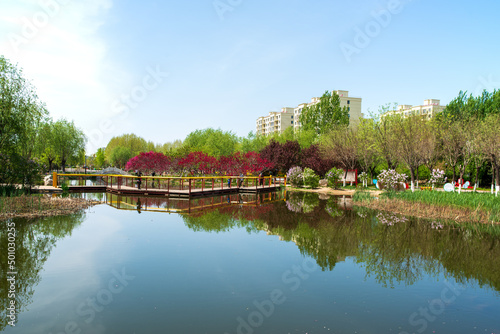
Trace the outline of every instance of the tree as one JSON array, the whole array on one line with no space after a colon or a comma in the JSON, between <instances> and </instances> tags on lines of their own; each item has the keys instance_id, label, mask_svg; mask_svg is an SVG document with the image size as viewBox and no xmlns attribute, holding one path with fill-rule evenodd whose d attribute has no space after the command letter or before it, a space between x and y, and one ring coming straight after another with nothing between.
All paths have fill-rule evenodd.
<instances>
[{"instance_id":1,"label":"tree","mask_svg":"<svg viewBox=\"0 0 500 334\"><path fill-rule=\"evenodd\" d=\"M33 87L23 76L19 69L2 56L0 56L0 160L1 164L0 173L0 183L10 184L19 182L25 186L31 187L39 168L38 163L32 160L34 153L37 133L40 126L47 114L45 107L38 98Z\"/></svg>"},{"instance_id":2,"label":"tree","mask_svg":"<svg viewBox=\"0 0 500 334\"><path fill-rule=\"evenodd\" d=\"M129 147L117 146L111 151L109 161L115 166L120 167L118 168L123 168L126 164L132 157L132 153Z\"/></svg>"},{"instance_id":3,"label":"tree","mask_svg":"<svg viewBox=\"0 0 500 334\"><path fill-rule=\"evenodd\" d=\"M369 173L373 178L374 171L379 161L379 157L377 153L376 136L376 122L372 119L362 119L358 125L356 134L357 136L357 153L358 159L364 171Z\"/></svg>"},{"instance_id":4,"label":"tree","mask_svg":"<svg viewBox=\"0 0 500 334\"><path fill-rule=\"evenodd\" d=\"M495 191L497 196L500 189L500 132L498 126L500 123L500 114L490 114L482 123L481 148L487 158L491 163L494 171L495 177Z\"/></svg>"},{"instance_id":5,"label":"tree","mask_svg":"<svg viewBox=\"0 0 500 334\"><path fill-rule=\"evenodd\" d=\"M183 146L187 148L189 152L202 152L214 157L225 156L233 154L236 150L238 142L236 135L231 132L226 132L219 129L216 130L210 128L203 130L197 130L189 134L184 141Z\"/></svg>"},{"instance_id":6,"label":"tree","mask_svg":"<svg viewBox=\"0 0 500 334\"><path fill-rule=\"evenodd\" d=\"M320 148L323 156L327 159L332 159L334 163L341 166L345 171L343 186L345 186L345 180L347 176L347 172L350 170L355 169L358 163L357 156L357 146L358 146L356 134L353 129L346 126L340 126L330 131L327 135L323 137Z\"/></svg>"},{"instance_id":7,"label":"tree","mask_svg":"<svg viewBox=\"0 0 500 334\"><path fill-rule=\"evenodd\" d=\"M239 138L238 152L239 151L243 153L252 152L259 152L265 147L266 147L269 142L269 137L261 135L255 135L252 131L248 133L247 137L243 137Z\"/></svg>"},{"instance_id":8,"label":"tree","mask_svg":"<svg viewBox=\"0 0 500 334\"><path fill-rule=\"evenodd\" d=\"M99 148L96 153L95 160L96 168L98 168L100 169L104 167L105 163L105 148Z\"/></svg>"},{"instance_id":9,"label":"tree","mask_svg":"<svg viewBox=\"0 0 500 334\"><path fill-rule=\"evenodd\" d=\"M299 143L296 141L287 141L286 143L282 144L274 140L271 140L268 146L265 147L260 153L262 158L272 163L279 172L286 173L291 167L299 165L300 161L300 153L301 151Z\"/></svg>"},{"instance_id":10,"label":"tree","mask_svg":"<svg viewBox=\"0 0 500 334\"><path fill-rule=\"evenodd\" d=\"M55 129L53 121L50 119L42 125L39 129L38 139L35 144L36 148L37 155L41 161L47 164L49 171L52 171L53 163L59 159L55 141L55 135L54 133Z\"/></svg>"},{"instance_id":11,"label":"tree","mask_svg":"<svg viewBox=\"0 0 500 334\"><path fill-rule=\"evenodd\" d=\"M335 165L333 159L328 159L324 158L321 154L320 149L318 144L314 144L307 148L302 150L301 155L301 166L305 168L309 168L313 170L321 177L324 177L327 172Z\"/></svg>"},{"instance_id":12,"label":"tree","mask_svg":"<svg viewBox=\"0 0 500 334\"><path fill-rule=\"evenodd\" d=\"M154 172L159 175L170 170L172 161L169 157L160 152L151 152L153 151L145 153L145 152L140 153L139 155L132 158L126 163L125 170L129 171L133 171L138 170L145 174L150 174Z\"/></svg>"},{"instance_id":13,"label":"tree","mask_svg":"<svg viewBox=\"0 0 500 334\"><path fill-rule=\"evenodd\" d=\"M428 121L417 115L404 118L404 117L397 115L393 117L394 125L394 133L399 140L399 144L397 147L397 153L401 160L409 168L411 176L411 190L415 191L415 175L420 165L422 165L425 159L425 152L429 151L435 143L428 139L431 137L431 129Z\"/></svg>"},{"instance_id":14,"label":"tree","mask_svg":"<svg viewBox=\"0 0 500 334\"><path fill-rule=\"evenodd\" d=\"M444 159L452 169L453 176L452 177L452 183L455 183L456 175L456 168L459 163L463 153L462 149L466 143L466 139L464 135L463 126L462 122L447 120L442 122L441 143L442 150Z\"/></svg>"},{"instance_id":15,"label":"tree","mask_svg":"<svg viewBox=\"0 0 500 334\"><path fill-rule=\"evenodd\" d=\"M67 162L78 162L85 150L85 145L87 140L82 130L76 127L73 122L69 122L64 119L62 119L55 122L53 126L53 131L52 133L55 149L60 160L60 164L64 173L65 167Z\"/></svg>"},{"instance_id":16,"label":"tree","mask_svg":"<svg viewBox=\"0 0 500 334\"><path fill-rule=\"evenodd\" d=\"M33 142L29 139L33 139L33 135L43 118L47 116L47 112L44 105L39 101L34 88L22 75L22 70L19 70L6 59L0 55L0 151L25 155L21 150L33 147Z\"/></svg>"},{"instance_id":17,"label":"tree","mask_svg":"<svg viewBox=\"0 0 500 334\"><path fill-rule=\"evenodd\" d=\"M111 162L111 152L117 147L124 147L129 149L131 153L131 157L137 155L142 152L148 152L148 144L145 139L141 138L134 134L125 134L120 136L112 138L106 147L105 151L106 159Z\"/></svg>"},{"instance_id":18,"label":"tree","mask_svg":"<svg viewBox=\"0 0 500 334\"><path fill-rule=\"evenodd\" d=\"M304 108L300 116L299 120L304 130L314 130L315 133L319 135L324 134L331 130L336 126L343 125L349 125L349 115L347 107L340 107L340 98L336 92L331 93L327 90L320 99L318 103Z\"/></svg>"}]
</instances>

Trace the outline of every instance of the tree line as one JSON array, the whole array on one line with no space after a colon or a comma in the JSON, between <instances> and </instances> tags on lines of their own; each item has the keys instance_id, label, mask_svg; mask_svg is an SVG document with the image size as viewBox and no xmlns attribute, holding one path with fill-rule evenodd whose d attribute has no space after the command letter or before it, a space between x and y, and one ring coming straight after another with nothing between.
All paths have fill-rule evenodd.
<instances>
[{"instance_id":1,"label":"tree line","mask_svg":"<svg viewBox=\"0 0 500 334\"><path fill-rule=\"evenodd\" d=\"M28 188L38 180L46 164L50 170L55 163L64 168L65 164L81 161L84 157L86 138L82 131L71 122L64 119L53 121L49 116L46 106L39 98L33 85L23 77L22 70L0 55L0 166L0 183L9 185L20 184Z\"/></svg>"}]
</instances>

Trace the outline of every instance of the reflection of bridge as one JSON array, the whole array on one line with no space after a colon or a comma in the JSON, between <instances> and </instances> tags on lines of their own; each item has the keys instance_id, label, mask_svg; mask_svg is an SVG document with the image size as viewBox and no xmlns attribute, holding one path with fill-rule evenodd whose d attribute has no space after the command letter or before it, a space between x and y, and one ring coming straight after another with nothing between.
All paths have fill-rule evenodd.
<instances>
[{"instance_id":1,"label":"reflection of bridge","mask_svg":"<svg viewBox=\"0 0 500 334\"><path fill-rule=\"evenodd\" d=\"M105 203L115 208L122 210L151 211L156 212L181 213L194 213L208 210L231 207L246 207L251 206L255 207L267 203L275 202L283 199L284 195L280 192L269 192L258 194L231 194L191 199L185 198L169 198L138 196L122 195L111 193L106 196Z\"/></svg>"},{"instance_id":2,"label":"reflection of bridge","mask_svg":"<svg viewBox=\"0 0 500 334\"><path fill-rule=\"evenodd\" d=\"M209 196L219 194L257 193L273 191L279 189L282 185L286 185L286 178L277 178L268 176L264 177L243 177L231 176L209 177L172 177L140 176L93 174L63 174L53 173L53 187L58 188L64 184L68 185L70 191L106 191L118 194L147 195L154 196L186 197Z\"/></svg>"}]
</instances>

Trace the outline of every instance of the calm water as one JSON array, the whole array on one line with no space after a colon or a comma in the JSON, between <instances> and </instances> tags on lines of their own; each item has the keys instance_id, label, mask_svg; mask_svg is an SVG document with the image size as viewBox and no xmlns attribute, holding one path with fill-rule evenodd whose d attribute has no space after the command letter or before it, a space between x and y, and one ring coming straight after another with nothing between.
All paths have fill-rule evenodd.
<instances>
[{"instance_id":1,"label":"calm water","mask_svg":"<svg viewBox=\"0 0 500 334\"><path fill-rule=\"evenodd\" d=\"M7 224L2 222L0 233L1 266L0 299L2 304L0 329L1 333L121 333L368 333L500 333L500 239L473 231L440 226L436 223L355 208L341 198L320 199L314 194L274 194L259 196L231 196L207 198L193 201L123 197L100 194L85 195L99 198L107 203L92 208L83 214L30 221L16 219L16 300L19 313L15 328L9 325L6 310L9 304L7 273Z\"/></svg>"}]
</instances>

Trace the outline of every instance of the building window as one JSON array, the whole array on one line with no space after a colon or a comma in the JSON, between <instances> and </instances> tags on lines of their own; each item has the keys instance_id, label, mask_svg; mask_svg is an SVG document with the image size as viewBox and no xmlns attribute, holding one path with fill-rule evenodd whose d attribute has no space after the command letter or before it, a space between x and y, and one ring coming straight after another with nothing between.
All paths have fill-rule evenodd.
<instances>
[{"instance_id":1,"label":"building window","mask_svg":"<svg viewBox=\"0 0 500 334\"><path fill-rule=\"evenodd\" d=\"M350 100L347 100L347 104L350 104Z\"/></svg>"},{"instance_id":2,"label":"building window","mask_svg":"<svg viewBox=\"0 0 500 334\"><path fill-rule=\"evenodd\" d=\"M350 111L350 107L348 107L348 111Z\"/></svg>"}]
</instances>

